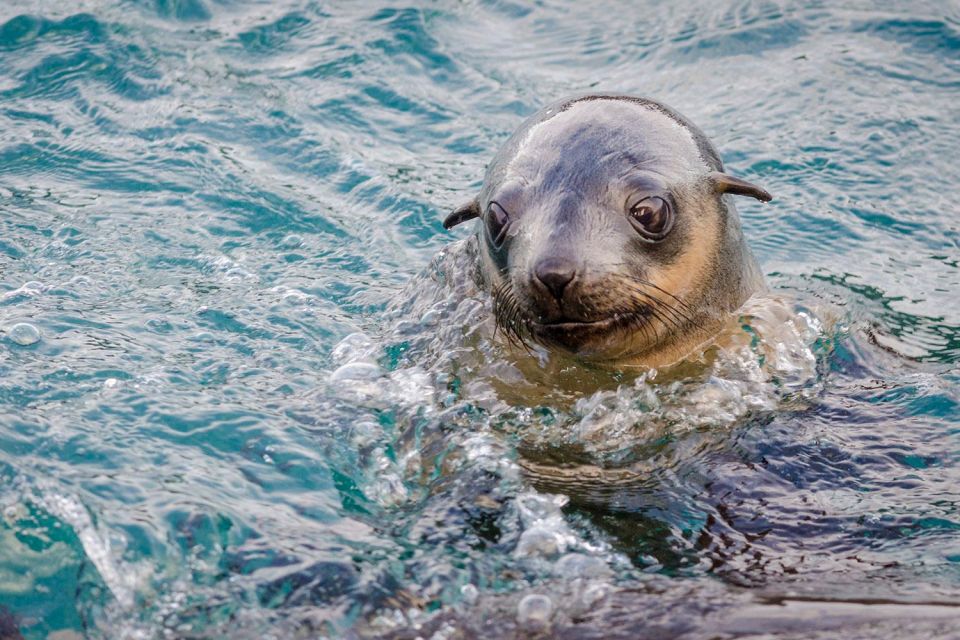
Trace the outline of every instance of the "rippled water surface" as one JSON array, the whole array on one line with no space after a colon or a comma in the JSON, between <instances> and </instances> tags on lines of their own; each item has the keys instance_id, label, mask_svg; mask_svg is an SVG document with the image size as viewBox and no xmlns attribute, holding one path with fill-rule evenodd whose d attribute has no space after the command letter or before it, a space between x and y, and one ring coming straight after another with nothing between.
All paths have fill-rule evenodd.
<instances>
[{"instance_id":1,"label":"rippled water surface","mask_svg":"<svg viewBox=\"0 0 960 640\"><path fill-rule=\"evenodd\" d=\"M960 166L960 7L954 2L888 4L733 1L694 3L464 1L419 3L204 0L5 0L0 12L0 637L279 637L779 637L953 637L960 625ZM731 321L722 343L685 368L642 374L599 371L537 353L517 354L489 333L485 295L471 289L469 229L444 232L439 221L477 190L487 160L524 117L557 97L592 89L654 96L681 111L713 138L731 172L769 188L773 204L741 203L745 231L773 290Z\"/></svg>"}]
</instances>

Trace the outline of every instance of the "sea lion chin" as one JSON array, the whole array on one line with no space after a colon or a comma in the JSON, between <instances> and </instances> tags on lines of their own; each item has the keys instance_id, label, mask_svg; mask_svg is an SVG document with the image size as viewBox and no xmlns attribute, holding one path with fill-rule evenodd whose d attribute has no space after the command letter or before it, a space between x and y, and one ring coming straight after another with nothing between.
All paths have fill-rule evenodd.
<instances>
[{"instance_id":1,"label":"sea lion chin","mask_svg":"<svg viewBox=\"0 0 960 640\"><path fill-rule=\"evenodd\" d=\"M491 293L497 325L513 342L534 342L587 360L625 365L661 366L678 360L715 336L725 318L765 284L743 236L736 210L725 194L748 195L767 203L772 197L764 189L724 173L718 152L700 130L676 112L653 100L625 95L593 94L559 100L533 115L508 139L488 168L480 195L445 218L445 229L476 218L482 285Z\"/></svg>"}]
</instances>

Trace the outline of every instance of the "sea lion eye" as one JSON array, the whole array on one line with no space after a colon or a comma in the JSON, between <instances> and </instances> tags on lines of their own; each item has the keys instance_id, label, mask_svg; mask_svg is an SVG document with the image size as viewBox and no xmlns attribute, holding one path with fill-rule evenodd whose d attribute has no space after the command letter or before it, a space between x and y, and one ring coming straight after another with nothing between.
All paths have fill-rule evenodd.
<instances>
[{"instance_id":1,"label":"sea lion eye","mask_svg":"<svg viewBox=\"0 0 960 640\"><path fill-rule=\"evenodd\" d=\"M656 196L644 198L631 205L629 209L629 219L636 230L646 239L650 241L658 241L666 237L673 225L673 213L669 203L663 198Z\"/></svg>"},{"instance_id":2,"label":"sea lion eye","mask_svg":"<svg viewBox=\"0 0 960 640\"><path fill-rule=\"evenodd\" d=\"M510 222L509 217L505 210L497 202L491 202L488 206L485 218L485 223L488 235L490 240L495 247L499 248L502 244L506 236L506 232Z\"/></svg>"}]
</instances>

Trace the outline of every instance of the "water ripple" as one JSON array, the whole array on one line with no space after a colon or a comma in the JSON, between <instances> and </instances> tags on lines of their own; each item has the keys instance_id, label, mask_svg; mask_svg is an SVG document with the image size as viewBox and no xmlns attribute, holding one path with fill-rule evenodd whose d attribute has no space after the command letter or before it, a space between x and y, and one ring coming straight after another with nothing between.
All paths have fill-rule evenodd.
<instances>
[{"instance_id":1,"label":"water ripple","mask_svg":"<svg viewBox=\"0 0 960 640\"><path fill-rule=\"evenodd\" d=\"M735 0L709 5L482 1L413 7L304 0L40 0L0 7L0 522L0 624L31 638L59 635L292 637L298 635L394 637L552 633L558 637L781 636L842 634L854 637L951 636L960 595L960 515L958 463L960 230L956 205L960 10L944 2L815 4L784 0ZM430 258L455 238L439 225L445 213L474 195L490 157L523 117L559 95L594 89L638 93L662 99L693 119L717 143L729 171L771 189L774 203L738 202L745 230L774 290L732 322L725 345L688 368L647 377L596 371L507 351L489 335L488 308L455 249Z\"/></svg>"}]
</instances>

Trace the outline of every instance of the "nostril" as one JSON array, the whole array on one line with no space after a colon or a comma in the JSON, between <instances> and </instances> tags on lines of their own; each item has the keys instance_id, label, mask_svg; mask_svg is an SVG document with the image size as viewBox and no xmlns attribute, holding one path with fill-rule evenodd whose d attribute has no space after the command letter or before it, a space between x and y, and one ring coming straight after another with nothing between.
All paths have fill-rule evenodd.
<instances>
[{"instance_id":1,"label":"nostril","mask_svg":"<svg viewBox=\"0 0 960 640\"><path fill-rule=\"evenodd\" d=\"M561 258L546 258L538 263L535 269L535 276L552 294L558 301L561 300L565 289L569 283L573 280L576 275L576 269L573 263L568 260Z\"/></svg>"}]
</instances>

